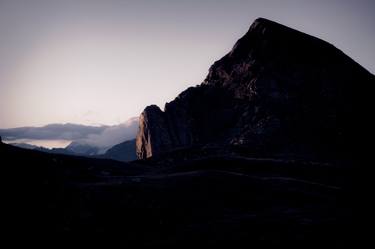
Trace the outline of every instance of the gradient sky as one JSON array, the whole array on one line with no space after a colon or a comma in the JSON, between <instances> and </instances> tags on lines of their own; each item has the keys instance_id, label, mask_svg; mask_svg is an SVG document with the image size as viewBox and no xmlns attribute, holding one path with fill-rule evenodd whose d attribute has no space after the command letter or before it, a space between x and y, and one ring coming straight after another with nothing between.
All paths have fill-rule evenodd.
<instances>
[{"instance_id":1,"label":"gradient sky","mask_svg":"<svg viewBox=\"0 0 375 249\"><path fill-rule=\"evenodd\" d=\"M248 29L253 20L260 16L271 19L323 39L335 45L371 72L375 73L375 1L317 0L268 0L237 0L225 1L203 0L175 1L163 0L136 1L118 0L44 0L0 0L0 127L38 126L50 123L116 124L138 115L148 104L157 104L163 108L165 102L170 101L181 91L203 81L211 64L230 50L233 45Z\"/></svg>"}]
</instances>

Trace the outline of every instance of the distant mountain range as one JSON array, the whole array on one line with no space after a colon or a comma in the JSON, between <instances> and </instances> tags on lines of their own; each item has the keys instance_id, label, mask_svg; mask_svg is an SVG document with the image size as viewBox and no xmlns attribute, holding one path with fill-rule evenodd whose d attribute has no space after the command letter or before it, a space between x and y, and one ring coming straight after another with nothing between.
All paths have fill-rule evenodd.
<instances>
[{"instance_id":1,"label":"distant mountain range","mask_svg":"<svg viewBox=\"0 0 375 249\"><path fill-rule=\"evenodd\" d=\"M6 129L0 129L0 134L5 142L18 147L52 153L87 156L93 157L98 156L102 158L106 158L106 151L111 149L109 158L117 160L126 161L135 160L135 143L133 147L126 142L135 138L138 127L138 118L131 118L126 122L118 125L110 126L89 126L74 124L51 124L41 127L25 127ZM26 142L17 142L20 140L38 140L68 140L73 141L64 148L48 148L31 144ZM125 146L120 145L125 142Z\"/></svg>"},{"instance_id":2,"label":"distant mountain range","mask_svg":"<svg viewBox=\"0 0 375 249\"><path fill-rule=\"evenodd\" d=\"M11 143L9 144L20 148L39 151L49 153L69 155L79 156L83 156L95 158L111 159L124 162L132 161L137 159L136 155L135 138L115 145L107 150L105 153L100 154L98 148L89 145L81 144L73 142L64 148L53 148L51 149L40 146L33 145L25 143Z\"/></svg>"}]
</instances>

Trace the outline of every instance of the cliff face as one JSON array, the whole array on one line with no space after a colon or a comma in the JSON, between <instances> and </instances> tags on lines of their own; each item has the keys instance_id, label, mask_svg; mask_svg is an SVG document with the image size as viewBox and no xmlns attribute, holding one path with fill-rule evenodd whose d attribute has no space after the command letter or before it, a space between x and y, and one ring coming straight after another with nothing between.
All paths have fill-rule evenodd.
<instances>
[{"instance_id":1,"label":"cliff face","mask_svg":"<svg viewBox=\"0 0 375 249\"><path fill-rule=\"evenodd\" d=\"M138 158L144 158L181 148L196 147L209 145L241 147L254 154L281 155L288 155L300 157L341 157L351 151L360 135L358 124L367 120L362 114L369 110L369 105L363 101L365 94L374 90L375 81L374 76L333 46L319 39L265 19L257 19L251 26L248 32L238 41L230 52L212 65L204 82L199 86L187 89L171 102L166 104L164 112L155 106L147 107L141 115L136 144Z\"/></svg>"}]
</instances>

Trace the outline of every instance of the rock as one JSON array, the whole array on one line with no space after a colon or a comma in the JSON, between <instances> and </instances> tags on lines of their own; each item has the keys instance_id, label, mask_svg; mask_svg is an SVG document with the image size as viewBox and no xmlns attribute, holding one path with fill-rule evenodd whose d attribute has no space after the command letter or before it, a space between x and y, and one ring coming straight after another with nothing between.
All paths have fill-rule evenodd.
<instances>
[{"instance_id":1,"label":"rock","mask_svg":"<svg viewBox=\"0 0 375 249\"><path fill-rule=\"evenodd\" d=\"M253 23L247 33L238 41L230 52L212 65L205 80L201 85L187 89L171 102L166 104L164 112L155 106L147 107L141 115L140 128L137 137L137 156L142 159L180 148L213 144L221 146L236 146L256 155L287 155L291 157L328 158L332 159L349 156L357 149L356 144L360 143L358 136L367 135L362 124L368 122L368 113L371 112L368 94L374 91L375 77L354 61L332 45L319 39L271 21L261 18Z\"/></svg>"},{"instance_id":2,"label":"rock","mask_svg":"<svg viewBox=\"0 0 375 249\"><path fill-rule=\"evenodd\" d=\"M151 156L156 153L159 153L171 149L171 140L168 129L166 123L165 116L158 106L153 105L147 107L140 116L139 121L139 131L136 138L136 152L138 158L146 158Z\"/></svg>"}]
</instances>

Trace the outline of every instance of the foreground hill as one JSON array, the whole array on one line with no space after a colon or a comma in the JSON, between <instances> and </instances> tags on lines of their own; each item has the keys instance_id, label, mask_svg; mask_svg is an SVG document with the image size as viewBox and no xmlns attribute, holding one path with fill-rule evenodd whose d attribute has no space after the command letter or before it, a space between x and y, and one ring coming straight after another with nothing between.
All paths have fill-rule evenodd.
<instances>
[{"instance_id":1,"label":"foreground hill","mask_svg":"<svg viewBox=\"0 0 375 249\"><path fill-rule=\"evenodd\" d=\"M196 245L203 246L226 246L231 247L252 246L258 248L277 246L312 248L320 247L345 248L354 238L354 222L357 216L353 211L356 204L353 200L355 169L346 164L332 163L318 163L302 161L288 161L269 159L254 159L238 155L217 155L216 151L188 150L176 151L164 157L130 163L122 163L114 161L50 154L17 148L9 145L0 144L0 158L6 191L4 201L6 209L5 225L7 238L11 238L14 245L21 243L48 247L87 246L187 247Z\"/></svg>"}]
</instances>

